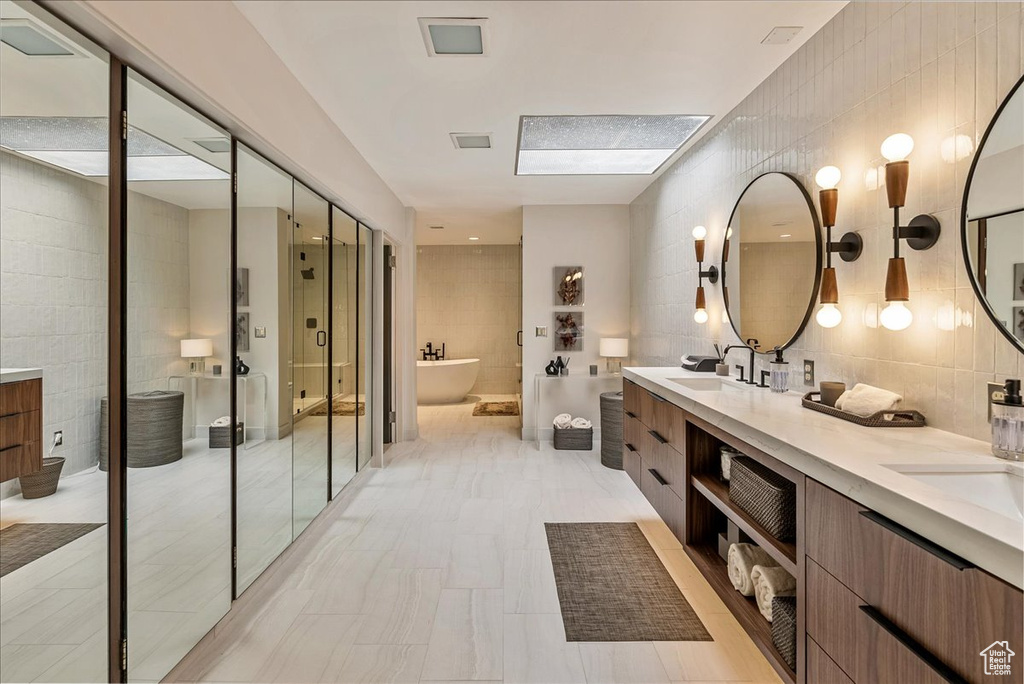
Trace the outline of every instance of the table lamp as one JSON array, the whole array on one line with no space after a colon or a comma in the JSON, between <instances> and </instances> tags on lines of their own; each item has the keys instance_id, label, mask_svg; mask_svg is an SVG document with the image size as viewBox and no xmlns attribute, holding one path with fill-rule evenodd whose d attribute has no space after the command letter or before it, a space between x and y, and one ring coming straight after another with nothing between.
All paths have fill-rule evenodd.
<instances>
[{"instance_id":1,"label":"table lamp","mask_svg":"<svg viewBox=\"0 0 1024 684\"><path fill-rule=\"evenodd\" d=\"M211 339L184 339L180 341L180 347L181 357L189 360L189 375L202 375L205 371L205 358L213 355L213 347Z\"/></svg>"},{"instance_id":2,"label":"table lamp","mask_svg":"<svg viewBox=\"0 0 1024 684\"><path fill-rule=\"evenodd\" d=\"M618 375L621 371L621 362L619 359L628 357L628 339L622 338L601 338L599 345L599 355L608 359L607 364L608 371Z\"/></svg>"}]
</instances>

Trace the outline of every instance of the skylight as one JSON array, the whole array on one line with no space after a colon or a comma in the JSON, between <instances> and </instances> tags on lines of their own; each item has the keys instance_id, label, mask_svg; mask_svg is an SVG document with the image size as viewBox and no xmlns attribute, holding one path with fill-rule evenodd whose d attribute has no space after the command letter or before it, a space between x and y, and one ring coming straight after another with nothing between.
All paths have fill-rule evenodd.
<instances>
[{"instance_id":1,"label":"skylight","mask_svg":"<svg viewBox=\"0 0 1024 684\"><path fill-rule=\"evenodd\" d=\"M486 18L421 17L418 19L428 56L484 56L488 53L487 44Z\"/></svg>"},{"instance_id":2,"label":"skylight","mask_svg":"<svg viewBox=\"0 0 1024 684\"><path fill-rule=\"evenodd\" d=\"M652 174L696 133L710 117L693 115L596 115L592 116L521 116L516 171L516 175L621 175Z\"/></svg>"}]
</instances>

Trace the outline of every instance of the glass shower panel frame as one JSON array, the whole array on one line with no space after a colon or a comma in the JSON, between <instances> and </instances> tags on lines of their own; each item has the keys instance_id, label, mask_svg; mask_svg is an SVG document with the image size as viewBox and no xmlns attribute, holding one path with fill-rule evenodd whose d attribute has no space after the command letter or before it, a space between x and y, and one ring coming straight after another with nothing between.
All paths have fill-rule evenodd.
<instances>
[{"instance_id":1,"label":"glass shower panel frame","mask_svg":"<svg viewBox=\"0 0 1024 684\"><path fill-rule=\"evenodd\" d=\"M373 393L372 370L373 277L374 273L373 231L360 222L358 226L357 291L358 325L357 358L358 369L357 374L357 470L361 470L369 464L372 458Z\"/></svg>"}]
</instances>

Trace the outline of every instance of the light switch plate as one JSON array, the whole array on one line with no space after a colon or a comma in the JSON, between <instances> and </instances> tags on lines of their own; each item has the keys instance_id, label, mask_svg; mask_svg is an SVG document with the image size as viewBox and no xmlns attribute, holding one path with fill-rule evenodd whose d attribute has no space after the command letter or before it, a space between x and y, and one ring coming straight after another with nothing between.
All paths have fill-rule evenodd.
<instances>
[{"instance_id":1,"label":"light switch plate","mask_svg":"<svg viewBox=\"0 0 1024 684\"><path fill-rule=\"evenodd\" d=\"M803 365L804 385L809 386L814 386L814 362L811 360L804 360Z\"/></svg>"},{"instance_id":2,"label":"light switch plate","mask_svg":"<svg viewBox=\"0 0 1024 684\"><path fill-rule=\"evenodd\" d=\"M548 330L547 326L536 326L535 331L535 337L548 337Z\"/></svg>"},{"instance_id":3,"label":"light switch plate","mask_svg":"<svg viewBox=\"0 0 1024 684\"><path fill-rule=\"evenodd\" d=\"M254 338L266 338L267 334L266 330L266 326L254 326Z\"/></svg>"}]
</instances>

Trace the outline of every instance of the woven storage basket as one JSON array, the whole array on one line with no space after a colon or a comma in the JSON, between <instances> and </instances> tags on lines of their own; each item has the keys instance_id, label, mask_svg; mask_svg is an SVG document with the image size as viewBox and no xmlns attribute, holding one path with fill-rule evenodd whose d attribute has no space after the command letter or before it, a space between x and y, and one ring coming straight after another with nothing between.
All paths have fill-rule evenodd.
<instances>
[{"instance_id":1,"label":"woven storage basket","mask_svg":"<svg viewBox=\"0 0 1024 684\"><path fill-rule=\"evenodd\" d=\"M593 449L593 428L570 428L562 429L554 427L554 448L557 450L589 451Z\"/></svg>"},{"instance_id":2,"label":"woven storage basket","mask_svg":"<svg viewBox=\"0 0 1024 684\"><path fill-rule=\"evenodd\" d=\"M796 597L773 597L772 602L772 640L776 649L791 669L796 670Z\"/></svg>"},{"instance_id":3,"label":"woven storage basket","mask_svg":"<svg viewBox=\"0 0 1024 684\"><path fill-rule=\"evenodd\" d=\"M178 391L152 391L128 395L127 400L127 466L134 468L157 466L180 460L183 454L182 426L183 422L184 392ZM99 469L105 472L108 468L109 450L109 412L108 399L104 396L101 400Z\"/></svg>"},{"instance_id":4,"label":"woven storage basket","mask_svg":"<svg viewBox=\"0 0 1024 684\"><path fill-rule=\"evenodd\" d=\"M729 494L730 500L749 515L778 540L786 542L794 540L796 531L796 488L794 483L758 462L746 456L737 456L732 459Z\"/></svg>"},{"instance_id":5,"label":"woven storage basket","mask_svg":"<svg viewBox=\"0 0 1024 684\"><path fill-rule=\"evenodd\" d=\"M601 459L602 465L614 469L622 470L623 430L623 391L603 393L600 396L600 408L602 432Z\"/></svg>"},{"instance_id":6,"label":"woven storage basket","mask_svg":"<svg viewBox=\"0 0 1024 684\"><path fill-rule=\"evenodd\" d=\"M209 426L209 448L230 448L232 431L231 426ZM235 445L241 445L244 441L244 423L237 423L233 432L235 441Z\"/></svg>"},{"instance_id":7,"label":"woven storage basket","mask_svg":"<svg viewBox=\"0 0 1024 684\"><path fill-rule=\"evenodd\" d=\"M60 475L65 461L63 457L45 457L42 462L42 468L38 472L19 477L23 498L28 499L34 499L49 496L56 492Z\"/></svg>"}]
</instances>

